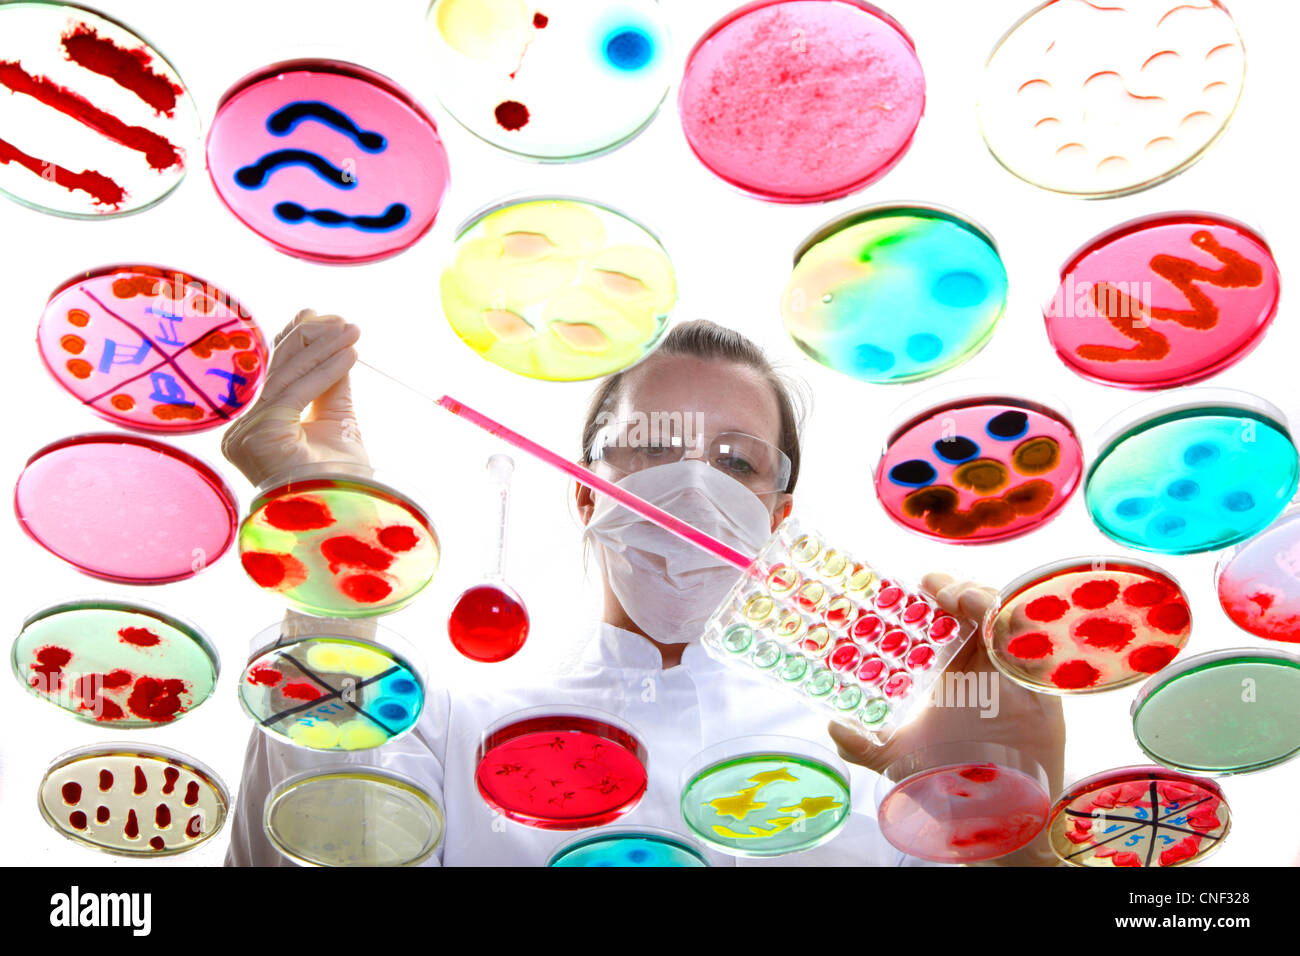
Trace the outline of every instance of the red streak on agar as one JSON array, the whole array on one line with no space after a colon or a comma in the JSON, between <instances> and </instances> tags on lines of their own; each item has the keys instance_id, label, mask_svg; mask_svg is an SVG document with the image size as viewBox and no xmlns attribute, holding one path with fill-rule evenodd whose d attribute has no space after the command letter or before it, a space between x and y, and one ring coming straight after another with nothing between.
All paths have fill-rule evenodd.
<instances>
[{"instance_id":1,"label":"red streak on agar","mask_svg":"<svg viewBox=\"0 0 1300 956\"><path fill-rule=\"evenodd\" d=\"M187 786L184 802L186 806L193 806L197 804L199 796L199 784L195 781L191 781Z\"/></svg>"},{"instance_id":2,"label":"red streak on agar","mask_svg":"<svg viewBox=\"0 0 1300 956\"><path fill-rule=\"evenodd\" d=\"M1087 582L1074 590L1072 597L1075 604L1085 609L1096 610L1105 607L1114 601L1118 594L1119 587L1116 582L1109 580Z\"/></svg>"},{"instance_id":3,"label":"red streak on agar","mask_svg":"<svg viewBox=\"0 0 1300 956\"><path fill-rule=\"evenodd\" d=\"M419 543L419 537L412 528L400 525L395 525L378 530L377 538L383 546L392 552L404 552L414 549Z\"/></svg>"},{"instance_id":4,"label":"red streak on agar","mask_svg":"<svg viewBox=\"0 0 1300 956\"><path fill-rule=\"evenodd\" d=\"M282 690L282 694L288 698L296 700L309 701L318 699L324 691L309 682L295 682L286 685Z\"/></svg>"},{"instance_id":5,"label":"red streak on agar","mask_svg":"<svg viewBox=\"0 0 1300 956\"><path fill-rule=\"evenodd\" d=\"M62 45L70 60L95 73L109 78L160 113L170 114L175 108L178 96L184 93L183 88L149 68L152 61L148 51L142 48L131 50L120 47L109 39L100 37L93 28L85 24L79 24L76 29L62 38Z\"/></svg>"},{"instance_id":6,"label":"red streak on agar","mask_svg":"<svg viewBox=\"0 0 1300 956\"><path fill-rule=\"evenodd\" d=\"M165 795L169 795L174 791L175 785L179 779L180 771L173 767L166 767L164 770L164 785L161 792Z\"/></svg>"},{"instance_id":7,"label":"red streak on agar","mask_svg":"<svg viewBox=\"0 0 1300 956\"><path fill-rule=\"evenodd\" d=\"M183 167L184 163L179 151L167 139L148 129L129 125L94 106L82 96L57 85L47 78L30 75L18 64L12 61L0 62L0 84L16 93L25 94L78 121L109 139L144 155L151 168L162 171L172 167Z\"/></svg>"},{"instance_id":8,"label":"red streak on agar","mask_svg":"<svg viewBox=\"0 0 1300 956\"><path fill-rule=\"evenodd\" d=\"M262 513L264 518L269 525L281 530L297 532L327 528L336 522L325 502L305 497L297 497L274 500L266 505Z\"/></svg>"},{"instance_id":9,"label":"red streak on agar","mask_svg":"<svg viewBox=\"0 0 1300 956\"><path fill-rule=\"evenodd\" d=\"M327 539L320 544L320 551L329 564L332 573L338 573L339 567L354 567L385 571L393 562L393 556L385 551L371 546L353 536L338 536Z\"/></svg>"},{"instance_id":10,"label":"red streak on agar","mask_svg":"<svg viewBox=\"0 0 1300 956\"><path fill-rule=\"evenodd\" d=\"M0 137L0 164L17 163L34 174L47 179L52 176L53 182L69 191L81 191L91 196L96 204L114 207L119 206L126 197L126 191L111 178L95 171L85 170L79 173L62 166L31 156Z\"/></svg>"},{"instance_id":11,"label":"red streak on agar","mask_svg":"<svg viewBox=\"0 0 1300 956\"><path fill-rule=\"evenodd\" d=\"M61 790L61 794L65 803L70 806L75 806L80 802L82 791L80 784L73 782L69 782L64 784Z\"/></svg>"},{"instance_id":12,"label":"red streak on agar","mask_svg":"<svg viewBox=\"0 0 1300 956\"><path fill-rule=\"evenodd\" d=\"M270 667L264 665L251 668L248 677L248 682L255 685L270 686L275 686L281 681L283 677L282 673Z\"/></svg>"},{"instance_id":13,"label":"red streak on agar","mask_svg":"<svg viewBox=\"0 0 1300 956\"><path fill-rule=\"evenodd\" d=\"M124 829L124 833L127 838L132 840L138 838L139 834L139 828L135 810L131 809L128 813L128 817Z\"/></svg>"},{"instance_id":14,"label":"red streak on agar","mask_svg":"<svg viewBox=\"0 0 1300 956\"><path fill-rule=\"evenodd\" d=\"M1025 608L1025 614L1031 620L1039 622L1050 622L1060 619L1069 609L1069 604L1061 598L1054 596L1043 596L1028 603Z\"/></svg>"},{"instance_id":15,"label":"red streak on agar","mask_svg":"<svg viewBox=\"0 0 1300 956\"><path fill-rule=\"evenodd\" d=\"M375 575L365 574L355 574L344 578L339 584L339 590L346 596L359 603L377 603L390 595L392 591L392 586L382 578Z\"/></svg>"}]
</instances>

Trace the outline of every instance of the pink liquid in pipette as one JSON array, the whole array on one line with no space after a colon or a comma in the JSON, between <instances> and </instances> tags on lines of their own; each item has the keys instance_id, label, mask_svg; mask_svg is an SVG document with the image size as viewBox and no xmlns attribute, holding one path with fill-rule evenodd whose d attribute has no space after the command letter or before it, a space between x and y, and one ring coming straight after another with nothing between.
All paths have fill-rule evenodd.
<instances>
[{"instance_id":1,"label":"pink liquid in pipette","mask_svg":"<svg viewBox=\"0 0 1300 956\"><path fill-rule=\"evenodd\" d=\"M459 598L448 619L449 636L456 649L464 656L479 662L496 663L510 658L522 648L528 635L529 621L527 610L517 597L498 585L484 584L467 589Z\"/></svg>"}]
</instances>

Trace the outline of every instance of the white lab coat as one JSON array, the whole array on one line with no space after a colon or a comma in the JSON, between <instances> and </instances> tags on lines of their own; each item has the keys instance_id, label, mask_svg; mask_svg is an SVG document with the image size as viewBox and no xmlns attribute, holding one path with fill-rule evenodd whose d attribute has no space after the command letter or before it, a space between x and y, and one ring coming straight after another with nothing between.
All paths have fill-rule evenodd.
<instances>
[{"instance_id":1,"label":"white lab coat","mask_svg":"<svg viewBox=\"0 0 1300 956\"><path fill-rule=\"evenodd\" d=\"M389 768L417 780L443 809L446 823L443 844L426 865L543 866L556 848L576 834L536 830L504 820L486 805L474 786L475 754L484 727L525 707L579 705L598 708L630 724L648 749L649 789L640 804L616 824L652 826L687 835L678 806L682 768L700 750L731 738L760 734L778 734L811 740L833 751L823 716L760 680L746 677L715 661L696 643L686 647L680 666L663 670L658 649L639 635L601 623L575 671L544 686L454 696L430 687L422 719L412 733L380 748L348 754L325 754L297 748L254 730L248 746L243 778L232 823L227 865L288 865L267 840L261 824L266 795L280 780L309 769L348 763ZM875 773L851 766L852 811L849 821L831 841L809 851L761 861L708 851L713 865L925 865L888 845L876 825L874 803Z\"/></svg>"}]
</instances>

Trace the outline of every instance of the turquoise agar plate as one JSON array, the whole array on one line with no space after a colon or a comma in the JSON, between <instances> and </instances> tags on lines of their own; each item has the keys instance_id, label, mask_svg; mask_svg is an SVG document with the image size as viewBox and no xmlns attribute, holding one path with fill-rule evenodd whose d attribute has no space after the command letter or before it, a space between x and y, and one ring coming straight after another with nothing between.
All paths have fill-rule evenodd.
<instances>
[{"instance_id":1,"label":"turquoise agar plate","mask_svg":"<svg viewBox=\"0 0 1300 956\"><path fill-rule=\"evenodd\" d=\"M1097 527L1116 542L1136 549L1167 554L1190 554L1225 548L1245 540L1272 523L1295 493L1300 472L1296 449L1283 414L1263 400L1246 393L1215 389L1184 390L1177 404L1166 398L1140 403L1111 424L1087 476L1085 490L1088 511Z\"/></svg>"},{"instance_id":2,"label":"turquoise agar plate","mask_svg":"<svg viewBox=\"0 0 1300 956\"><path fill-rule=\"evenodd\" d=\"M564 844L553 854L547 865L551 867L572 868L615 867L622 868L696 868L709 866L707 860L701 852L684 839L668 832L653 829L615 828L601 831L593 835L585 835Z\"/></svg>"}]
</instances>

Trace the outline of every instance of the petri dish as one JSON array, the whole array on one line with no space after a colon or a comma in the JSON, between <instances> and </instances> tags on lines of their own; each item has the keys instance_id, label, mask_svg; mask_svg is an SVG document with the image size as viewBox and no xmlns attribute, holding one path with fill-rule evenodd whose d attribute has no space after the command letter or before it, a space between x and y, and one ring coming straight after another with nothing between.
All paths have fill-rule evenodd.
<instances>
[{"instance_id":1,"label":"petri dish","mask_svg":"<svg viewBox=\"0 0 1300 956\"><path fill-rule=\"evenodd\" d=\"M686 140L700 162L720 179L760 199L785 203L809 203L837 199L864 188L888 172L907 152L925 107L925 78L911 39L894 19L861 0L759 0L736 9L711 27L690 52L680 86L678 108Z\"/></svg>"},{"instance_id":2,"label":"petri dish","mask_svg":"<svg viewBox=\"0 0 1300 956\"><path fill-rule=\"evenodd\" d=\"M1090 198L1118 196L1156 185L1194 164L1224 131L1240 99L1245 73L1245 52L1233 18L1218 0L1190 3L1179 0L1137 0L1116 6L1076 0L1048 0L1020 20L997 44L986 65L978 101L979 120L988 149L1005 168L1028 183L1055 192Z\"/></svg>"},{"instance_id":3,"label":"petri dish","mask_svg":"<svg viewBox=\"0 0 1300 956\"><path fill-rule=\"evenodd\" d=\"M439 541L427 513L408 496L373 479L349 476L326 464L295 469L260 486L238 533L242 567L258 587L277 594L301 612L325 617L356 618L392 612L409 604L432 579L440 559Z\"/></svg>"},{"instance_id":4,"label":"petri dish","mask_svg":"<svg viewBox=\"0 0 1300 956\"><path fill-rule=\"evenodd\" d=\"M58 757L47 771L39 787L38 802L44 820L61 835L77 843L114 854L137 857L165 857L193 849L221 831L229 806L229 791L210 769L181 753L165 748L118 742L77 749Z\"/></svg>"},{"instance_id":5,"label":"petri dish","mask_svg":"<svg viewBox=\"0 0 1300 956\"><path fill-rule=\"evenodd\" d=\"M1227 615L1238 626L1257 637L1288 643L1300 643L1300 508L1291 508L1265 530L1223 554L1216 569L1216 588L1220 604Z\"/></svg>"},{"instance_id":6,"label":"petri dish","mask_svg":"<svg viewBox=\"0 0 1300 956\"><path fill-rule=\"evenodd\" d=\"M1178 770L1218 774L1251 772L1279 764L1300 753L1300 657L1274 650L1235 648L1188 657L1147 681L1130 709L1135 737L1143 752L1159 763Z\"/></svg>"},{"instance_id":7,"label":"petri dish","mask_svg":"<svg viewBox=\"0 0 1300 956\"><path fill-rule=\"evenodd\" d=\"M1005 587L983 622L983 637L990 659L1005 676L1037 693L1080 694L1109 690L1133 684L1164 668L1181 652L1192 632L1188 597L1174 578L1153 565L1133 559L1097 556L1057 561L1032 570Z\"/></svg>"},{"instance_id":8,"label":"petri dish","mask_svg":"<svg viewBox=\"0 0 1300 956\"><path fill-rule=\"evenodd\" d=\"M575 830L607 825L635 808L646 792L648 751L633 729L609 714L586 707L551 708L537 707L515 713L485 728L476 756L475 780L479 794L490 807L514 823L545 830Z\"/></svg>"},{"instance_id":9,"label":"petri dish","mask_svg":"<svg viewBox=\"0 0 1300 956\"><path fill-rule=\"evenodd\" d=\"M741 737L707 748L689 761L681 776L681 816L693 834L710 847L737 857L773 857L812 849L835 837L847 821L850 811L850 785L846 768L829 750L807 741L780 736Z\"/></svg>"},{"instance_id":10,"label":"petri dish","mask_svg":"<svg viewBox=\"0 0 1300 956\"><path fill-rule=\"evenodd\" d=\"M404 735L416 725L424 705L425 685L412 647L385 628L364 639L350 636L337 623L326 620L308 620L270 627L254 641L255 648L240 676L239 697L244 710L266 734L307 749L322 751L358 751L381 746Z\"/></svg>"},{"instance_id":11,"label":"petri dish","mask_svg":"<svg viewBox=\"0 0 1300 956\"><path fill-rule=\"evenodd\" d=\"M476 213L459 229L452 260L441 273L441 309L454 331L474 352L493 364L525 377L549 381L574 381L603 377L631 366L646 356L661 339L677 297L676 273L661 243L646 227L612 208L575 198L537 197L497 203Z\"/></svg>"},{"instance_id":12,"label":"petri dish","mask_svg":"<svg viewBox=\"0 0 1300 956\"><path fill-rule=\"evenodd\" d=\"M149 266L109 266L81 274L65 282L50 296L37 329L37 345L48 373L64 389L100 417L123 427L151 432L195 432L226 425L249 407L266 374L269 352L259 327L240 303L209 282L178 270Z\"/></svg>"},{"instance_id":13,"label":"petri dish","mask_svg":"<svg viewBox=\"0 0 1300 956\"><path fill-rule=\"evenodd\" d=\"M656 116L670 85L670 46L665 17L657 0L549 0L539 5L523 0L434 0L426 14L436 95L447 111L475 136L500 149L528 159L556 162L589 158L617 148L637 136Z\"/></svg>"},{"instance_id":14,"label":"petri dish","mask_svg":"<svg viewBox=\"0 0 1300 956\"><path fill-rule=\"evenodd\" d=\"M441 842L444 831L444 814L435 800L410 778L394 772L371 767L351 767L321 770L315 769L293 776L274 788L265 802L262 827L270 843L287 859L304 866L335 867L413 866L429 859Z\"/></svg>"},{"instance_id":15,"label":"petri dish","mask_svg":"<svg viewBox=\"0 0 1300 956\"><path fill-rule=\"evenodd\" d=\"M876 494L889 517L910 531L950 543L980 544L1006 540L1031 532L1057 516L1080 484L1083 471L1083 449L1068 416L1050 406L1015 394L967 391L963 388L932 390L898 409L875 473Z\"/></svg>"},{"instance_id":16,"label":"petri dish","mask_svg":"<svg viewBox=\"0 0 1300 956\"><path fill-rule=\"evenodd\" d=\"M41 449L29 459L16 484L14 508L23 530L45 549L89 576L124 584L163 584L191 577L219 559L234 541L238 510L233 494L216 471L192 456L154 440L118 434L86 434L63 439Z\"/></svg>"},{"instance_id":17,"label":"petri dish","mask_svg":"<svg viewBox=\"0 0 1300 956\"><path fill-rule=\"evenodd\" d=\"M238 220L282 252L311 261L338 264L371 262L400 253L421 239L433 225L449 184L449 163L435 123L420 104L388 78L355 64L323 59L301 59L274 64L239 81L221 99L207 137L207 167L217 194Z\"/></svg>"},{"instance_id":18,"label":"petri dish","mask_svg":"<svg viewBox=\"0 0 1300 956\"><path fill-rule=\"evenodd\" d=\"M1111 229L1090 241L1062 267L1060 286L1045 310L1048 335L1059 357L1075 374L1100 383L1135 389L1166 388L1194 383L1223 371L1245 357L1259 344L1277 312L1280 290L1280 271L1267 242L1249 227L1218 215L1188 212L1140 218Z\"/></svg>"},{"instance_id":19,"label":"petri dish","mask_svg":"<svg viewBox=\"0 0 1300 956\"><path fill-rule=\"evenodd\" d=\"M119 600L87 598L54 604L27 617L11 651L14 675L33 695L50 702L79 720L124 729L142 729L173 723L211 697L219 672L218 654L205 634L191 623L153 606Z\"/></svg>"},{"instance_id":20,"label":"petri dish","mask_svg":"<svg viewBox=\"0 0 1300 956\"><path fill-rule=\"evenodd\" d=\"M634 868L696 868L710 866L702 851L691 841L674 833L656 828L606 827L594 834L582 834L562 844L550 857L547 867L578 868L613 867Z\"/></svg>"},{"instance_id":21,"label":"petri dish","mask_svg":"<svg viewBox=\"0 0 1300 956\"><path fill-rule=\"evenodd\" d=\"M1099 452L1093 459L1085 479L1085 498L1091 518L1101 531L1120 544L1140 550L1171 554L1190 554L1230 547L1261 531L1284 510L1297 488L1297 453L1284 415L1270 403L1247 393L1223 389L1195 388L1141 402L1112 419L1101 432Z\"/></svg>"},{"instance_id":22,"label":"petri dish","mask_svg":"<svg viewBox=\"0 0 1300 956\"><path fill-rule=\"evenodd\" d=\"M938 744L907 755L892 763L876 783L877 817L882 834L897 849L909 855L933 862L956 864L980 862L1004 856L1025 847L1041 832L1047 821L1050 802L1045 771L1033 760L1001 745L969 741Z\"/></svg>"},{"instance_id":23,"label":"petri dish","mask_svg":"<svg viewBox=\"0 0 1300 956\"><path fill-rule=\"evenodd\" d=\"M826 367L871 383L904 383L932 376L968 361L989 341L1006 308L1008 289L1006 270L990 234L955 212L932 206L887 204L865 208L834 220L810 236L796 250L793 271L783 296L781 309L787 331L805 354Z\"/></svg>"},{"instance_id":24,"label":"petri dish","mask_svg":"<svg viewBox=\"0 0 1300 956\"><path fill-rule=\"evenodd\" d=\"M72 4L49 2L13 2L0 5L0 89L9 94L0 97L0 192L32 210L85 220L137 213L162 201L180 184L199 150L200 118L188 87L161 53L132 29L99 13Z\"/></svg>"},{"instance_id":25,"label":"petri dish","mask_svg":"<svg viewBox=\"0 0 1300 956\"><path fill-rule=\"evenodd\" d=\"M1069 865L1095 867L1168 867L1195 864L1217 849L1230 831L1231 810L1219 786L1211 780L1152 765L1106 771L1081 780L1066 790L1052 807L1049 831L1051 846L1060 859Z\"/></svg>"}]
</instances>

